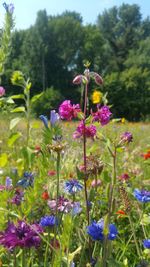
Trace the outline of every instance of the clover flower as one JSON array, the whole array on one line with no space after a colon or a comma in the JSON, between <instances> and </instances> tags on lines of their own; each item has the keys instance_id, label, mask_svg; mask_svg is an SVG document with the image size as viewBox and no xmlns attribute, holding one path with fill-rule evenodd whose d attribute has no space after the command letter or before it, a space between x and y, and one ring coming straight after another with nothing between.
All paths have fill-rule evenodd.
<instances>
[{"instance_id":1,"label":"clover flower","mask_svg":"<svg viewBox=\"0 0 150 267\"><path fill-rule=\"evenodd\" d=\"M121 141L125 143L129 143L133 141L133 137L131 133L129 132L124 132L121 136Z\"/></svg>"},{"instance_id":2,"label":"clover flower","mask_svg":"<svg viewBox=\"0 0 150 267\"><path fill-rule=\"evenodd\" d=\"M92 114L93 116L93 121L97 121L101 123L102 127L103 126L109 123L110 119L110 118L112 114L110 111L109 107L105 105L106 106L102 106L100 109L99 108L97 112Z\"/></svg>"},{"instance_id":3,"label":"clover flower","mask_svg":"<svg viewBox=\"0 0 150 267\"><path fill-rule=\"evenodd\" d=\"M56 223L56 217L52 215L50 216L48 216L42 217L39 224L41 225L39 226L46 227L51 227L55 225Z\"/></svg>"},{"instance_id":4,"label":"clover flower","mask_svg":"<svg viewBox=\"0 0 150 267\"><path fill-rule=\"evenodd\" d=\"M97 241L101 240L101 242L104 238L104 232L103 234L104 226L104 221L102 218L99 222L93 221L92 224L87 227L87 233L91 236L93 240ZM116 226L113 224L109 224L109 228L108 239L110 240L114 240L116 237L118 233Z\"/></svg>"},{"instance_id":5,"label":"clover flower","mask_svg":"<svg viewBox=\"0 0 150 267\"><path fill-rule=\"evenodd\" d=\"M18 221L16 225L13 223L9 223L7 228L5 231L1 232L0 233L0 244L10 250L15 248L18 247L22 247L20 248L27 247L25 248L35 247L37 248L40 244L40 240L39 233L40 235L43 231L41 227L37 224L34 224L30 225L23 221Z\"/></svg>"},{"instance_id":6,"label":"clover flower","mask_svg":"<svg viewBox=\"0 0 150 267\"><path fill-rule=\"evenodd\" d=\"M60 105L59 110L59 114L61 118L61 119L65 119L70 121L72 118L76 118L77 117L77 113L80 112L80 108L79 104L74 105L74 104L72 105L70 100L66 100Z\"/></svg>"},{"instance_id":7,"label":"clover flower","mask_svg":"<svg viewBox=\"0 0 150 267\"><path fill-rule=\"evenodd\" d=\"M4 95L5 94L5 90L1 85L0 87L0 97Z\"/></svg>"},{"instance_id":8,"label":"clover flower","mask_svg":"<svg viewBox=\"0 0 150 267\"><path fill-rule=\"evenodd\" d=\"M71 179L67 181L66 181L64 185L65 189L66 192L70 194L74 194L82 190L83 188L83 187L79 182L79 181L75 179Z\"/></svg>"},{"instance_id":9,"label":"clover flower","mask_svg":"<svg viewBox=\"0 0 150 267\"><path fill-rule=\"evenodd\" d=\"M76 138L74 139L79 138L85 135L87 138L91 138L93 139L96 135L97 129L96 131L96 126L92 125L88 126L84 125L83 121L81 121L73 135L74 138Z\"/></svg>"},{"instance_id":10,"label":"clover flower","mask_svg":"<svg viewBox=\"0 0 150 267\"><path fill-rule=\"evenodd\" d=\"M143 202L143 203L150 202L150 191L142 190L140 191L139 189L135 189L133 195L134 193L134 195L138 201Z\"/></svg>"},{"instance_id":11,"label":"clover flower","mask_svg":"<svg viewBox=\"0 0 150 267\"><path fill-rule=\"evenodd\" d=\"M145 239L143 242L143 246L146 248L150 249L150 239Z\"/></svg>"}]
</instances>

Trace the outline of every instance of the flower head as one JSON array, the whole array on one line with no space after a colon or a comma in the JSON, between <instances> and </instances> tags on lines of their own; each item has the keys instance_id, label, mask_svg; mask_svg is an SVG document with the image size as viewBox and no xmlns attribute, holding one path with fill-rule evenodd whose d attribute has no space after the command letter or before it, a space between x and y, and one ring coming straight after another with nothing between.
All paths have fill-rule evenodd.
<instances>
[{"instance_id":1,"label":"flower head","mask_svg":"<svg viewBox=\"0 0 150 267\"><path fill-rule=\"evenodd\" d=\"M40 222L40 226L45 227L51 227L55 225L56 223L56 217L52 215L50 216L46 216L41 218Z\"/></svg>"},{"instance_id":2,"label":"flower head","mask_svg":"<svg viewBox=\"0 0 150 267\"><path fill-rule=\"evenodd\" d=\"M5 90L1 85L0 87L0 97L4 95L5 94Z\"/></svg>"},{"instance_id":3,"label":"flower head","mask_svg":"<svg viewBox=\"0 0 150 267\"><path fill-rule=\"evenodd\" d=\"M135 189L133 195L134 193L134 195L138 201L143 202L143 203L150 202L150 191L142 190L140 191L139 189Z\"/></svg>"},{"instance_id":4,"label":"flower head","mask_svg":"<svg viewBox=\"0 0 150 267\"><path fill-rule=\"evenodd\" d=\"M87 83L88 82L87 78L83 75L77 75L73 80L73 84L79 85L80 84L83 82L83 83Z\"/></svg>"},{"instance_id":5,"label":"flower head","mask_svg":"<svg viewBox=\"0 0 150 267\"><path fill-rule=\"evenodd\" d=\"M124 173L120 175L119 178L119 179L123 181L127 181L130 177L127 173Z\"/></svg>"},{"instance_id":6,"label":"flower head","mask_svg":"<svg viewBox=\"0 0 150 267\"><path fill-rule=\"evenodd\" d=\"M43 192L42 195L42 199L47 200L49 199L49 195L47 191L47 190Z\"/></svg>"},{"instance_id":7,"label":"flower head","mask_svg":"<svg viewBox=\"0 0 150 267\"><path fill-rule=\"evenodd\" d=\"M70 200L67 199L62 196L61 195L58 199L58 201L54 200L48 200L48 205L52 211L55 211L56 209L56 204L58 208L58 211L62 212L67 213L72 210L73 205Z\"/></svg>"},{"instance_id":8,"label":"flower head","mask_svg":"<svg viewBox=\"0 0 150 267\"><path fill-rule=\"evenodd\" d=\"M146 160L150 158L150 150L148 150L147 153L146 153L142 155L144 158Z\"/></svg>"},{"instance_id":9,"label":"flower head","mask_svg":"<svg viewBox=\"0 0 150 267\"><path fill-rule=\"evenodd\" d=\"M80 108L79 104L74 105L74 104L72 105L70 100L66 100L60 105L59 110L59 114L61 118L61 119L72 120L70 119L75 118L77 117L77 113L80 112Z\"/></svg>"},{"instance_id":10,"label":"flower head","mask_svg":"<svg viewBox=\"0 0 150 267\"><path fill-rule=\"evenodd\" d=\"M52 127L57 123L55 122L58 122L60 118L59 114L58 113L57 114L55 110L51 110L50 115L50 123Z\"/></svg>"},{"instance_id":11,"label":"flower head","mask_svg":"<svg viewBox=\"0 0 150 267\"><path fill-rule=\"evenodd\" d=\"M39 117L42 121L45 127L48 128L48 120L46 116L42 115L39 116Z\"/></svg>"},{"instance_id":12,"label":"flower head","mask_svg":"<svg viewBox=\"0 0 150 267\"><path fill-rule=\"evenodd\" d=\"M19 206L23 200L24 194L24 192L19 189L16 189L15 194L11 201L11 203L16 205Z\"/></svg>"},{"instance_id":13,"label":"flower head","mask_svg":"<svg viewBox=\"0 0 150 267\"><path fill-rule=\"evenodd\" d=\"M102 97L102 93L99 91L94 91L92 95L92 102L93 104L97 104L101 102Z\"/></svg>"},{"instance_id":14,"label":"flower head","mask_svg":"<svg viewBox=\"0 0 150 267\"><path fill-rule=\"evenodd\" d=\"M66 181L64 185L65 189L66 192L70 194L74 194L82 190L83 188L83 187L79 182L79 181L75 179L71 179L67 181Z\"/></svg>"},{"instance_id":15,"label":"flower head","mask_svg":"<svg viewBox=\"0 0 150 267\"><path fill-rule=\"evenodd\" d=\"M31 186L33 186L34 181L34 177L33 173L29 172L25 172L22 179L21 179L17 182L17 186L21 186L25 188Z\"/></svg>"},{"instance_id":16,"label":"flower head","mask_svg":"<svg viewBox=\"0 0 150 267\"><path fill-rule=\"evenodd\" d=\"M81 121L73 135L74 138L79 138L85 135L87 138L92 138L92 140L95 136L97 131L96 130L96 126L92 125L88 126L84 125L83 121Z\"/></svg>"},{"instance_id":17,"label":"flower head","mask_svg":"<svg viewBox=\"0 0 150 267\"><path fill-rule=\"evenodd\" d=\"M104 232L103 234L104 226L104 221L102 218L99 222L93 221L92 224L87 227L87 233L91 236L93 240L97 241L100 240L102 241L104 238ZM118 233L116 226L113 224L109 224L109 228L108 239L110 240L114 240L116 237Z\"/></svg>"},{"instance_id":18,"label":"flower head","mask_svg":"<svg viewBox=\"0 0 150 267\"><path fill-rule=\"evenodd\" d=\"M124 132L121 136L121 141L124 143L129 143L133 141L133 137L131 133L129 132Z\"/></svg>"},{"instance_id":19,"label":"flower head","mask_svg":"<svg viewBox=\"0 0 150 267\"><path fill-rule=\"evenodd\" d=\"M38 224L34 224L30 225L23 221L17 221L19 222L15 225L14 223L9 223L7 228L5 231L1 232L0 233L0 244L9 249L13 249L16 247L24 247L28 248L33 247L31 246L38 247L40 244L40 239L39 234L42 233L43 230L42 229Z\"/></svg>"},{"instance_id":20,"label":"flower head","mask_svg":"<svg viewBox=\"0 0 150 267\"><path fill-rule=\"evenodd\" d=\"M94 72L90 72L90 77L94 78L96 84L99 85L103 84L103 79L102 78L98 73Z\"/></svg>"},{"instance_id":21,"label":"flower head","mask_svg":"<svg viewBox=\"0 0 150 267\"><path fill-rule=\"evenodd\" d=\"M103 126L109 123L110 119L110 118L112 114L110 111L109 107L105 105L106 106L102 106L100 109L99 108L97 112L93 114L93 121L97 121L101 123L102 127Z\"/></svg>"},{"instance_id":22,"label":"flower head","mask_svg":"<svg viewBox=\"0 0 150 267\"><path fill-rule=\"evenodd\" d=\"M48 176L52 176L56 175L56 171L54 170L49 170L48 172Z\"/></svg>"},{"instance_id":23,"label":"flower head","mask_svg":"<svg viewBox=\"0 0 150 267\"><path fill-rule=\"evenodd\" d=\"M146 248L150 249L150 239L145 239L143 242L143 246Z\"/></svg>"},{"instance_id":24,"label":"flower head","mask_svg":"<svg viewBox=\"0 0 150 267\"><path fill-rule=\"evenodd\" d=\"M5 8L6 12L10 13L11 15L14 11L14 5L12 3L8 4L7 5L4 1L3 6Z\"/></svg>"}]
</instances>

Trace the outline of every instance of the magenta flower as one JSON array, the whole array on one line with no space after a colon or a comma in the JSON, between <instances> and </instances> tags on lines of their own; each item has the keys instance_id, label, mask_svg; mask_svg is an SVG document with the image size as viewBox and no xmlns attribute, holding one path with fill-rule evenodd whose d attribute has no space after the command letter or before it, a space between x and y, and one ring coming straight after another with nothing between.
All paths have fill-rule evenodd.
<instances>
[{"instance_id":1,"label":"magenta flower","mask_svg":"<svg viewBox=\"0 0 150 267\"><path fill-rule=\"evenodd\" d=\"M119 179L123 181L125 181L129 179L130 177L127 173L123 173L123 174L119 176Z\"/></svg>"},{"instance_id":2,"label":"magenta flower","mask_svg":"<svg viewBox=\"0 0 150 267\"><path fill-rule=\"evenodd\" d=\"M5 89L4 88L0 86L0 97L4 95L5 93Z\"/></svg>"},{"instance_id":3,"label":"magenta flower","mask_svg":"<svg viewBox=\"0 0 150 267\"><path fill-rule=\"evenodd\" d=\"M39 233L40 235L43 231L41 227L37 224L28 225L26 222L22 221L18 221L17 225L16 225L13 223L9 223L7 228L5 231L1 232L0 233L0 244L10 250L16 248L14 247L19 247L23 248L24 247L29 248L33 246L34 247L38 247L40 244L40 240Z\"/></svg>"},{"instance_id":4,"label":"magenta flower","mask_svg":"<svg viewBox=\"0 0 150 267\"><path fill-rule=\"evenodd\" d=\"M108 106L102 106L97 112L93 114L93 121L97 121L101 123L102 127L103 126L109 123L110 119L110 118L112 114L110 111Z\"/></svg>"},{"instance_id":5,"label":"magenta flower","mask_svg":"<svg viewBox=\"0 0 150 267\"><path fill-rule=\"evenodd\" d=\"M133 137L131 133L130 132L126 132L122 134L121 137L121 141L124 143L129 143L133 141Z\"/></svg>"},{"instance_id":6,"label":"magenta flower","mask_svg":"<svg viewBox=\"0 0 150 267\"><path fill-rule=\"evenodd\" d=\"M94 78L96 84L99 85L103 84L103 79L102 78L98 73L94 72L90 72L90 76Z\"/></svg>"},{"instance_id":7,"label":"magenta flower","mask_svg":"<svg viewBox=\"0 0 150 267\"><path fill-rule=\"evenodd\" d=\"M59 110L59 114L61 118L61 119L72 120L70 119L75 118L77 117L77 113L80 112L80 108L79 104L74 105L74 104L72 105L70 100L66 100L60 105Z\"/></svg>"},{"instance_id":8,"label":"magenta flower","mask_svg":"<svg viewBox=\"0 0 150 267\"><path fill-rule=\"evenodd\" d=\"M83 121L81 121L73 135L74 138L79 138L83 136L85 133L85 136L88 138L92 138L92 140L95 136L97 131L96 129L96 126L92 125L88 126L84 126L84 125Z\"/></svg>"}]
</instances>

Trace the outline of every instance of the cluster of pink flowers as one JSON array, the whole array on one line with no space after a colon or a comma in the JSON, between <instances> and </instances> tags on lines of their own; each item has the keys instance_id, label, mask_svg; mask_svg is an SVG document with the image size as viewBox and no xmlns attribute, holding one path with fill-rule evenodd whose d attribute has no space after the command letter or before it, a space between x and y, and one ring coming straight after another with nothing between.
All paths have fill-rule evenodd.
<instances>
[{"instance_id":1,"label":"cluster of pink flowers","mask_svg":"<svg viewBox=\"0 0 150 267\"><path fill-rule=\"evenodd\" d=\"M5 89L4 88L0 86L0 97L4 95L5 93Z\"/></svg>"},{"instance_id":2,"label":"cluster of pink flowers","mask_svg":"<svg viewBox=\"0 0 150 267\"><path fill-rule=\"evenodd\" d=\"M81 121L73 135L74 138L79 138L83 136L85 133L85 135L87 138L91 138L93 139L96 135L96 131L97 133L96 128L96 126L92 125L88 126L84 125L83 121Z\"/></svg>"},{"instance_id":3,"label":"cluster of pink flowers","mask_svg":"<svg viewBox=\"0 0 150 267\"><path fill-rule=\"evenodd\" d=\"M59 114L62 120L63 119L70 120L77 117L77 113L81 111L80 108L79 104L74 105L74 104L72 105L70 100L66 100L60 105L59 110Z\"/></svg>"},{"instance_id":4,"label":"cluster of pink flowers","mask_svg":"<svg viewBox=\"0 0 150 267\"><path fill-rule=\"evenodd\" d=\"M93 113L93 121L97 121L101 123L102 126L108 124L110 120L110 118L112 114L109 109L109 107L105 105L106 106L103 106L99 109L98 110L96 113Z\"/></svg>"}]
</instances>

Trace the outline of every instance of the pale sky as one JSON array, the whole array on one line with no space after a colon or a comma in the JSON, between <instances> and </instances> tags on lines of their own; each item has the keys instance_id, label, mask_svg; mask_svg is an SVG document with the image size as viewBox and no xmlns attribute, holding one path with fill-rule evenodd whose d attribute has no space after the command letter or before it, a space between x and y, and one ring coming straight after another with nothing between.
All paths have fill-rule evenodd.
<instances>
[{"instance_id":1,"label":"pale sky","mask_svg":"<svg viewBox=\"0 0 150 267\"><path fill-rule=\"evenodd\" d=\"M123 3L134 4L138 4L141 8L141 12L144 18L150 15L150 0L123 0L125 1L119 0L23 0L9 0L3 1L0 0L0 26L2 25L4 9L2 5L4 1L5 2L8 4L12 2L15 6L14 16L15 18L15 24L17 29L25 29L34 24L36 17L37 12L40 10L46 9L48 15L57 15L61 13L66 10L72 11L76 11L80 13L83 19L83 24L91 23L95 23L97 16L101 13L106 9L113 7L114 5L119 6Z\"/></svg>"}]
</instances>

